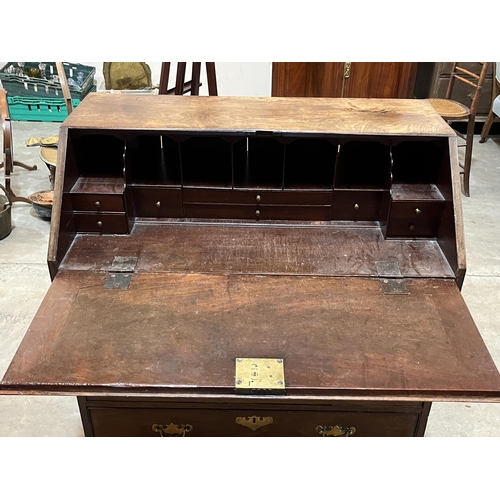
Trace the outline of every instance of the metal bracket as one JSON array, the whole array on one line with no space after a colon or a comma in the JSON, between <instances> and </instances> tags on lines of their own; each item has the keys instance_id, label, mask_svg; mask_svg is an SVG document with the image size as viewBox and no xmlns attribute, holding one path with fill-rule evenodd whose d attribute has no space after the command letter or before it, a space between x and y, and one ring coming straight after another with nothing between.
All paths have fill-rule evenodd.
<instances>
[{"instance_id":1,"label":"metal bracket","mask_svg":"<svg viewBox=\"0 0 500 500\"><path fill-rule=\"evenodd\" d=\"M138 258L136 257L129 257L115 256L105 281L104 288L107 289L128 289L131 281Z\"/></svg>"},{"instance_id":2,"label":"metal bracket","mask_svg":"<svg viewBox=\"0 0 500 500\"><path fill-rule=\"evenodd\" d=\"M405 280L402 274L397 261L395 260L389 260L385 261L377 261L376 263L377 272L380 279L382 289L384 294L399 295L408 295L409 293Z\"/></svg>"}]
</instances>

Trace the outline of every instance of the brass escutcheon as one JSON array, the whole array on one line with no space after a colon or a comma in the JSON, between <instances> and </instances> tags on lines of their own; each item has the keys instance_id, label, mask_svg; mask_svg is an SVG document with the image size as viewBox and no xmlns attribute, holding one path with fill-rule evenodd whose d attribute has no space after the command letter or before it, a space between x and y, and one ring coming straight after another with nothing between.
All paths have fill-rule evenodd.
<instances>
[{"instance_id":1,"label":"brass escutcheon","mask_svg":"<svg viewBox=\"0 0 500 500\"><path fill-rule=\"evenodd\" d=\"M273 417L262 417L254 415L249 417L237 417L235 421L238 424L249 428L253 431L255 431L259 428L273 423Z\"/></svg>"},{"instance_id":2,"label":"brass escutcheon","mask_svg":"<svg viewBox=\"0 0 500 500\"><path fill-rule=\"evenodd\" d=\"M151 429L155 432L160 434L160 437L184 437L186 433L190 432L193 428L193 426L189 424L177 424L171 423L167 425L157 424L153 424Z\"/></svg>"}]
</instances>

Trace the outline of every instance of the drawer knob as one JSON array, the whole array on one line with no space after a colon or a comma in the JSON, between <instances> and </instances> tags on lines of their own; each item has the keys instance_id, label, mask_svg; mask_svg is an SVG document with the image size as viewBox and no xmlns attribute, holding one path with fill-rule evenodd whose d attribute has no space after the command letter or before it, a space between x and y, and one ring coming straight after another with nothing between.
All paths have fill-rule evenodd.
<instances>
[{"instance_id":1,"label":"drawer knob","mask_svg":"<svg viewBox=\"0 0 500 500\"><path fill-rule=\"evenodd\" d=\"M358 204L356 204L358 203L354 204L354 209L357 210L360 208Z\"/></svg>"},{"instance_id":2,"label":"drawer knob","mask_svg":"<svg viewBox=\"0 0 500 500\"><path fill-rule=\"evenodd\" d=\"M332 426L320 426L322 425L316 427L316 432L320 434L323 437L348 437L356 433L356 427L343 427L338 425Z\"/></svg>"},{"instance_id":3,"label":"drawer knob","mask_svg":"<svg viewBox=\"0 0 500 500\"><path fill-rule=\"evenodd\" d=\"M416 208L415 211L416 215L420 215L421 214L421 210L418 208Z\"/></svg>"},{"instance_id":4,"label":"drawer knob","mask_svg":"<svg viewBox=\"0 0 500 500\"><path fill-rule=\"evenodd\" d=\"M410 224L409 227L410 231L413 231L415 228L414 224Z\"/></svg>"},{"instance_id":5,"label":"drawer knob","mask_svg":"<svg viewBox=\"0 0 500 500\"><path fill-rule=\"evenodd\" d=\"M99 208L100 208L100 204L101 205L99 201L96 201L95 204L96 207Z\"/></svg>"},{"instance_id":6,"label":"drawer knob","mask_svg":"<svg viewBox=\"0 0 500 500\"><path fill-rule=\"evenodd\" d=\"M155 205L156 205L157 208L160 208L161 206L161 202L159 201L157 201Z\"/></svg>"},{"instance_id":7,"label":"drawer knob","mask_svg":"<svg viewBox=\"0 0 500 500\"><path fill-rule=\"evenodd\" d=\"M238 424L249 428L253 431L255 431L259 428L273 423L273 417L264 417L253 415L249 417L236 417L235 421Z\"/></svg>"},{"instance_id":8,"label":"drawer knob","mask_svg":"<svg viewBox=\"0 0 500 500\"><path fill-rule=\"evenodd\" d=\"M186 433L191 432L193 428L193 426L189 424L177 424L171 423L167 425L157 424L153 424L151 429L155 432L160 434L160 437L184 437Z\"/></svg>"},{"instance_id":9,"label":"drawer knob","mask_svg":"<svg viewBox=\"0 0 500 500\"><path fill-rule=\"evenodd\" d=\"M97 227L101 228L103 225L102 221L98 221L97 223Z\"/></svg>"},{"instance_id":10,"label":"drawer knob","mask_svg":"<svg viewBox=\"0 0 500 500\"><path fill-rule=\"evenodd\" d=\"M256 195L256 201L259 202L261 201L261 196L260 195Z\"/></svg>"},{"instance_id":11,"label":"drawer knob","mask_svg":"<svg viewBox=\"0 0 500 500\"><path fill-rule=\"evenodd\" d=\"M258 218L260 215L260 210L256 210L255 213L255 214Z\"/></svg>"}]
</instances>

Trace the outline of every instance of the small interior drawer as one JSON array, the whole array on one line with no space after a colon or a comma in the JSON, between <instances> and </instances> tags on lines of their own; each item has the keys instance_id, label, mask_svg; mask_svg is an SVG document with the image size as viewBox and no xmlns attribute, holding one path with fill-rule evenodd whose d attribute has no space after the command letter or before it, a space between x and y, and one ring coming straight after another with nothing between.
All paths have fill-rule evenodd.
<instances>
[{"instance_id":1,"label":"small interior drawer","mask_svg":"<svg viewBox=\"0 0 500 500\"><path fill-rule=\"evenodd\" d=\"M127 437L160 437L161 432L171 437L200 437L204 436L229 437L247 437L264 436L287 437L321 437L322 428L327 430L336 426L355 429L353 436L365 437L408 436L415 436L420 413L320 411L294 410L236 409L210 409L118 408L90 408L89 410L94 436Z\"/></svg>"},{"instance_id":2,"label":"small interior drawer","mask_svg":"<svg viewBox=\"0 0 500 500\"><path fill-rule=\"evenodd\" d=\"M440 223L440 219L434 218L422 218L415 217L411 218L390 218L387 224L386 237L403 237L407 238L422 237L436 237Z\"/></svg>"},{"instance_id":3,"label":"small interior drawer","mask_svg":"<svg viewBox=\"0 0 500 500\"><path fill-rule=\"evenodd\" d=\"M184 188L184 201L190 203L240 204L273 204L296 205L327 205L331 203L331 192L325 191L283 191L231 189L206 189Z\"/></svg>"},{"instance_id":4,"label":"small interior drawer","mask_svg":"<svg viewBox=\"0 0 500 500\"><path fill-rule=\"evenodd\" d=\"M78 194L72 193L71 198L72 206L75 211L95 211L118 212L123 212L124 210L123 195L97 194Z\"/></svg>"},{"instance_id":5,"label":"small interior drawer","mask_svg":"<svg viewBox=\"0 0 500 500\"><path fill-rule=\"evenodd\" d=\"M285 220L330 220L331 206L297 206L275 205L242 205L206 204L184 203L184 209L185 217L192 218L224 218L247 219L262 220L266 219Z\"/></svg>"},{"instance_id":6,"label":"small interior drawer","mask_svg":"<svg viewBox=\"0 0 500 500\"><path fill-rule=\"evenodd\" d=\"M375 191L365 190L361 191L353 190L334 190L332 210L332 219L337 220L347 220L372 221L379 220L379 216L383 192L381 190Z\"/></svg>"},{"instance_id":7,"label":"small interior drawer","mask_svg":"<svg viewBox=\"0 0 500 500\"><path fill-rule=\"evenodd\" d=\"M392 200L389 218L413 219L416 221L423 219L439 218L441 216L444 209L444 201L426 201L422 200L402 201L396 201Z\"/></svg>"},{"instance_id":8,"label":"small interior drawer","mask_svg":"<svg viewBox=\"0 0 500 500\"><path fill-rule=\"evenodd\" d=\"M141 187L132 189L136 216L141 217L153 217L157 218L166 217L182 217L182 194L180 189Z\"/></svg>"},{"instance_id":9,"label":"small interior drawer","mask_svg":"<svg viewBox=\"0 0 500 500\"><path fill-rule=\"evenodd\" d=\"M124 212L120 213L96 213L98 212L79 213L75 212L74 217L75 227L77 232L94 232L108 234L124 234L128 233L128 226L126 214Z\"/></svg>"}]
</instances>

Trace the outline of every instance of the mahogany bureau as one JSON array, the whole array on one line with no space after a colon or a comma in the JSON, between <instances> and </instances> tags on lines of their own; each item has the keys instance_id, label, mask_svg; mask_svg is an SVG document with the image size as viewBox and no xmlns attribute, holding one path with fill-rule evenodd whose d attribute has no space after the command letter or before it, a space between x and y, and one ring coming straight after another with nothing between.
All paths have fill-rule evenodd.
<instances>
[{"instance_id":1,"label":"mahogany bureau","mask_svg":"<svg viewBox=\"0 0 500 500\"><path fill-rule=\"evenodd\" d=\"M53 282L0 385L2 394L77 395L86 436L423 436L431 401L500 401L500 376L460 294L466 268L455 134L424 100L144 96L90 94L61 126L48 264Z\"/></svg>"}]
</instances>

